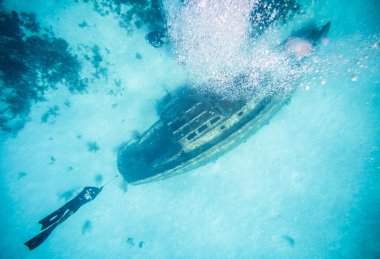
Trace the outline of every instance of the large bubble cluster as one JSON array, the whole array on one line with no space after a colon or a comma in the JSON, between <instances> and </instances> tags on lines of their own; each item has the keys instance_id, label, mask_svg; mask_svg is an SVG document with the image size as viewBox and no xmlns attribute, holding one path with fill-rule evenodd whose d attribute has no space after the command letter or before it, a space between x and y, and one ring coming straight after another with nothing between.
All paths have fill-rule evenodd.
<instances>
[{"instance_id":1,"label":"large bubble cluster","mask_svg":"<svg viewBox=\"0 0 380 259\"><path fill-rule=\"evenodd\" d=\"M254 94L271 91L280 88L291 88L299 72L299 67L294 65L294 60L289 58L281 47L281 42L285 39L278 37L281 36L279 23L270 23L266 31L259 36L253 37L254 27L260 17L252 13L256 11L267 12L261 17L269 22L275 19L276 15L280 15L279 10L272 4L264 5L257 1L240 1L228 0L224 1L212 0L197 0L175 5L171 2L166 3L166 8L168 12L168 31L174 52L178 61L189 74L192 82L199 88L233 98L250 97Z\"/></svg>"}]
</instances>

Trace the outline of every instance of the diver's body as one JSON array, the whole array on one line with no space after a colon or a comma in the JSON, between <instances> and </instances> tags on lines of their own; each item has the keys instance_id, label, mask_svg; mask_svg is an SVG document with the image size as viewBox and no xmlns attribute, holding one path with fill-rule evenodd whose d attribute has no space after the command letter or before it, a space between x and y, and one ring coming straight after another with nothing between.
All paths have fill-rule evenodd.
<instances>
[{"instance_id":1,"label":"diver's body","mask_svg":"<svg viewBox=\"0 0 380 259\"><path fill-rule=\"evenodd\" d=\"M82 206L95 198L100 192L103 188L93 187L85 187L77 196L68 202L63 206L43 219L38 222L42 225L41 230L45 230L43 232L26 242L25 245L31 250L37 247L46 240L46 239L55 228L56 227L63 222L72 215Z\"/></svg>"},{"instance_id":2,"label":"diver's body","mask_svg":"<svg viewBox=\"0 0 380 259\"><path fill-rule=\"evenodd\" d=\"M292 37L296 37L310 41L314 46L318 44L324 37L326 37L330 29L331 25L331 21L329 21L320 28L314 23L310 23L305 26L299 30L293 33L292 32Z\"/></svg>"}]
</instances>

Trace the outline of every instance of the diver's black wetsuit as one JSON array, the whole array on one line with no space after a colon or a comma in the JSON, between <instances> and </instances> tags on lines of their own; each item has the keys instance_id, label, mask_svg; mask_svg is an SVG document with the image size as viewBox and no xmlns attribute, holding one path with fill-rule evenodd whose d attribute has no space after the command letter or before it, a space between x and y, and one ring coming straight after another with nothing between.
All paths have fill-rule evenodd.
<instances>
[{"instance_id":1,"label":"diver's black wetsuit","mask_svg":"<svg viewBox=\"0 0 380 259\"><path fill-rule=\"evenodd\" d=\"M78 210L82 206L95 198L100 192L103 188L93 187L85 187L77 196L68 202L63 206L43 219L38 222L42 225L41 230L45 230L43 232L26 242L25 245L31 250L39 246L42 242L46 240L46 239L55 228L55 227L63 222Z\"/></svg>"}]
</instances>

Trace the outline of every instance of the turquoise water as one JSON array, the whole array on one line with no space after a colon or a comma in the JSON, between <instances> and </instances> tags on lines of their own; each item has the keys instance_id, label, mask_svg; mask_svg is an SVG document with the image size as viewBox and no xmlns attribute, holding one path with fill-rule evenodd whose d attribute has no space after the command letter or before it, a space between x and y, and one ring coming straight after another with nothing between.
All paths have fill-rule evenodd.
<instances>
[{"instance_id":1,"label":"turquoise water","mask_svg":"<svg viewBox=\"0 0 380 259\"><path fill-rule=\"evenodd\" d=\"M202 8L207 1L189 1L184 5L168 1L163 3L166 20L162 20L141 1L88 1L20 1L2 0L2 21L12 11L34 13L40 29L36 32L31 25L23 39L36 35L43 40L25 41L25 52L16 50L18 45L11 44L1 52L2 58L19 55L23 65L2 65L0 74L2 78L0 184L2 190L0 256L5 258L276 258L376 258L380 256L379 223L380 201L380 115L380 4L376 1L301 1L304 12L285 24L272 29L255 41L260 42L250 54L240 48L245 41L246 20L240 15L251 4L241 1L234 10L228 0L212 8ZM124 141L145 130L158 119L155 109L157 100L180 85L236 73L248 66L247 55L254 61L253 67L288 76L290 72L277 54L260 52L280 43L288 32L311 19L321 24L332 21L327 43L322 44L297 73L300 83L289 104L283 107L271 121L246 142L212 163L177 177L140 186L127 185L120 177L108 184L96 200L86 205L56 229L42 245L31 252L22 244L40 232L38 221L71 199L84 187L104 184L117 173L116 162L117 147ZM158 49L144 40L147 33L160 27L170 23L170 42ZM116 12L119 5L122 13L134 14L139 23L130 22ZM208 17L218 17L225 14L226 23L215 23ZM8 30L2 27L2 47L9 39ZM214 91L227 95L232 93L222 85ZM10 95L11 89L19 89L15 98L4 99ZM12 116L5 107L11 107L17 116ZM61 41L53 41L59 37L67 43L67 50ZM23 19L33 25L33 17Z\"/></svg>"}]
</instances>

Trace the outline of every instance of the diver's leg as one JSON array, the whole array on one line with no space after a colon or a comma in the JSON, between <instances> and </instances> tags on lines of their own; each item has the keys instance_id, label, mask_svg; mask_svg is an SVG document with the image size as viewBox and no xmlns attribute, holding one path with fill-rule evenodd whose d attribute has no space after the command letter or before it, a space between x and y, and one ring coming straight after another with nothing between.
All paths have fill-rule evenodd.
<instances>
[{"instance_id":1,"label":"diver's leg","mask_svg":"<svg viewBox=\"0 0 380 259\"><path fill-rule=\"evenodd\" d=\"M42 230L54 224L60 220L65 213L66 211L70 209L70 204L68 203L62 207L52 213L38 222L42 225L41 230Z\"/></svg>"},{"instance_id":2,"label":"diver's leg","mask_svg":"<svg viewBox=\"0 0 380 259\"><path fill-rule=\"evenodd\" d=\"M60 212L59 216L55 217L54 220L55 223L51 223L48 228L36 236L25 243L24 244L31 250L32 250L37 247L47 239L47 238L56 227L63 222L74 213L75 213L76 209L75 211L68 209L70 208L64 208L66 209L60 208L61 212ZM46 226L43 225L44 229Z\"/></svg>"}]
</instances>

